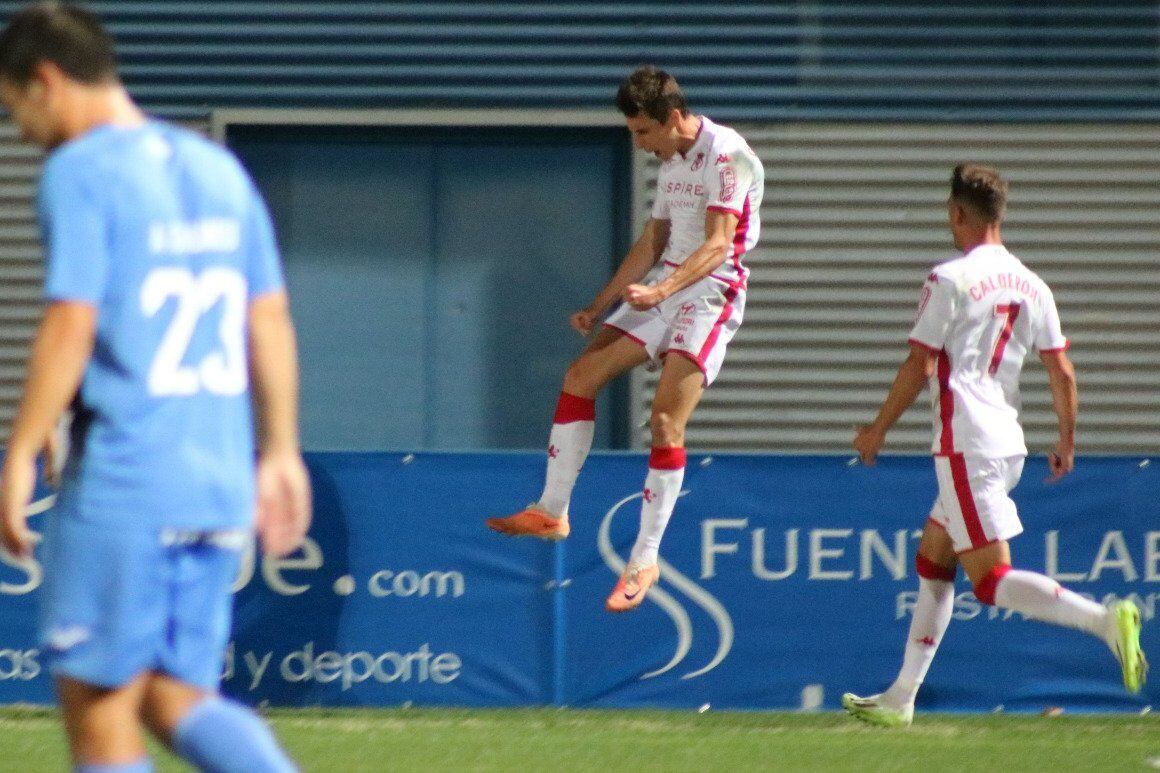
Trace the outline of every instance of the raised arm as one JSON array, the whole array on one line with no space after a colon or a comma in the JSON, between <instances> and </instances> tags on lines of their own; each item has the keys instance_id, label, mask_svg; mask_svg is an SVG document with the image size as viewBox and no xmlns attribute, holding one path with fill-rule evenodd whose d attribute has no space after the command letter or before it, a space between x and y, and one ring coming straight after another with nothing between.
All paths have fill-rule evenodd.
<instances>
[{"instance_id":1,"label":"raised arm","mask_svg":"<svg viewBox=\"0 0 1160 773\"><path fill-rule=\"evenodd\" d=\"M701 280L719 268L725 261L739 221L733 213L713 209L706 212L705 229L705 240L687 259L662 281L652 286L632 284L625 289L624 296L626 301L638 309L651 308L672 295Z\"/></svg>"},{"instance_id":2,"label":"raised arm","mask_svg":"<svg viewBox=\"0 0 1160 773\"><path fill-rule=\"evenodd\" d=\"M1058 420L1059 436L1054 452L1049 456L1049 464L1053 479L1059 479L1074 469L1075 437L1078 408L1078 394L1074 367L1063 350L1040 351L1040 357L1047 370L1054 409Z\"/></svg>"},{"instance_id":3,"label":"raised arm","mask_svg":"<svg viewBox=\"0 0 1160 773\"><path fill-rule=\"evenodd\" d=\"M258 530L265 554L279 556L290 553L301 544L309 526L311 515L311 496L308 476L300 454L298 427L298 368L295 335L290 317L288 299L285 291L275 291L251 300L249 311L249 362L257 419L259 454L257 481L258 489Z\"/></svg>"},{"instance_id":4,"label":"raised arm","mask_svg":"<svg viewBox=\"0 0 1160 773\"><path fill-rule=\"evenodd\" d=\"M87 303L58 301L48 306L32 346L22 398L13 426L6 453L0 489L2 487L3 545L11 554L19 556L28 555L32 548L31 534L27 529L25 511L35 489L35 462L37 454L44 448L59 419L77 392L95 340L97 313L95 307Z\"/></svg>"},{"instance_id":5,"label":"raised arm","mask_svg":"<svg viewBox=\"0 0 1160 773\"><path fill-rule=\"evenodd\" d=\"M588 307L573 314L569 322L577 331L585 335L589 333L596 322L611 305L622 297L625 288L641 280L656 264L668 243L670 228L670 220L650 218L641 235L629 250L617 270Z\"/></svg>"}]
</instances>

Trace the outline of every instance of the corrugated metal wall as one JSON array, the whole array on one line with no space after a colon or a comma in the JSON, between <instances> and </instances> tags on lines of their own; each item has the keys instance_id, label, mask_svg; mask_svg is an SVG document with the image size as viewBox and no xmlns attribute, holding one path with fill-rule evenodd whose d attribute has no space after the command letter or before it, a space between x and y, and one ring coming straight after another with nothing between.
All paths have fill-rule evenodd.
<instances>
[{"instance_id":1,"label":"corrugated metal wall","mask_svg":"<svg viewBox=\"0 0 1160 773\"><path fill-rule=\"evenodd\" d=\"M609 108L615 86L631 67L651 61L677 73L697 108L723 121L750 121L747 131L767 161L766 235L758 251L748 321L691 435L691 443L713 447L837 450L848 440L848 425L865 418L898 358L922 265L938 258L946 242L939 223L948 165L979 141L982 155L1009 167L1016 185L1010 239L1057 286L1083 372L1087 416L1123 428L1086 435L1100 450L1136 450L1160 441L1148 407L1148 388L1156 383L1152 352L1159 238L1148 220L1156 171L1147 129L1093 125L1059 128L1018 122L1122 122L1160 119L1160 4L1153 2L807 2L465 3L273 2L120 0L91 2L119 38L126 83L144 106L165 116L204 121L219 107L374 108L420 107ZM37 156L15 147L10 126L0 132L0 175L5 205L0 232L0 439L4 438L37 303L38 269L30 197ZM898 434L899 447L920 448L924 427L913 413ZM1043 441L1044 407L1029 408L1035 444ZM987 121L1007 124L994 130L932 127ZM24 3L0 2L0 17ZM1066 164L1083 174L1074 182Z\"/></svg>"},{"instance_id":2,"label":"corrugated metal wall","mask_svg":"<svg viewBox=\"0 0 1160 773\"><path fill-rule=\"evenodd\" d=\"M1154 453L1160 445L1160 146L1160 127L1149 125L923 125L807 123L778 126L737 126L763 158L767 178L761 244L747 258L753 271L744 322L719 378L696 413L689 432L690 447L830 452L848 447L854 425L871 420L905 354L919 289L931 265L954 255L944 209L953 164L966 159L994 164L1009 177L1011 188L1005 239L1009 247L1054 288L1079 375L1081 402L1080 443L1083 452ZM1033 453L1053 448L1056 429L1044 369L1032 356L1023 377L1028 444ZM930 446L928 399L924 393L890 436L887 450L920 451ZM640 389L637 416L646 417L651 388ZM636 444L649 442L641 429Z\"/></svg>"},{"instance_id":3,"label":"corrugated metal wall","mask_svg":"<svg viewBox=\"0 0 1160 773\"><path fill-rule=\"evenodd\" d=\"M28 346L41 312L42 263L33 203L42 156L40 152L18 142L17 130L10 122L0 123L0 433L5 443L23 379Z\"/></svg>"},{"instance_id":4,"label":"corrugated metal wall","mask_svg":"<svg viewBox=\"0 0 1160 773\"><path fill-rule=\"evenodd\" d=\"M697 104L720 119L1005 120L1146 119L1160 117L1156 64L1160 12L1156 2L1045 2L1026 0L956 3L920 2L667 2L286 2L117 0L88 3L106 17L120 41L126 81L139 100L170 115L203 116L215 106L374 107L605 107L626 70L649 61L677 72ZM6 13L22 3L2 2L0 12Z\"/></svg>"}]
</instances>

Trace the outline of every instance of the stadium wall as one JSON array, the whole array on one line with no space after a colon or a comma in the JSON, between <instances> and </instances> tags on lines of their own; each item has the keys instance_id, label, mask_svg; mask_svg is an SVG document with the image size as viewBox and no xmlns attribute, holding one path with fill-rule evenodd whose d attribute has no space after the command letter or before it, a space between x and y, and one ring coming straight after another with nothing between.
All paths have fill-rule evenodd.
<instances>
[{"instance_id":1,"label":"stadium wall","mask_svg":"<svg viewBox=\"0 0 1160 773\"><path fill-rule=\"evenodd\" d=\"M917 584L913 566L920 529L936 490L929 459L887 456L872 470L833 456L693 455L663 551L662 579L638 611L617 617L602 609L635 537L644 457L630 453L594 455L575 490L571 537L559 544L507 539L486 530L482 521L536 496L543 467L542 454L310 454L317 513L306 549L283 561L246 560L236 583L236 623L226 662L223 689L249 703L281 706L542 705L740 709L834 709L843 691L874 692L890 682L899 664ZM1044 461L1031 459L1015 495L1027 532L1013 541L1015 560L1097 600L1131 596L1144 610L1143 646L1155 656L1160 650L1160 537L1153 504L1160 498L1160 472L1152 458L1112 457L1083 461L1072 476L1049 486ZM920 711L1037 711L1056 706L1072 711L1139 711L1160 700L1156 679L1137 697L1123 692L1117 664L1104 644L1081 633L1028 621L979 604L960 575L954 617L919 699ZM32 561L0 563L0 703L51 701L51 684L34 635L35 600L42 578L38 549ZM31 527L42 532L44 516L35 516Z\"/></svg>"},{"instance_id":2,"label":"stadium wall","mask_svg":"<svg viewBox=\"0 0 1160 773\"><path fill-rule=\"evenodd\" d=\"M608 110L614 85L636 64L654 61L678 74L696 108L744 130L767 162L766 235L750 257L755 270L747 316L717 390L711 391L689 431L700 448L833 453L846 446L849 425L864 418L896 366L923 268L947 255L940 208L947 168L964 156L1000 164L1014 181L1009 237L1014 249L1054 284L1074 345L1085 403L1083 450L1089 453L1149 453L1160 439L1160 418L1150 386L1157 381L1160 228L1155 221L1160 83L1155 70L1160 13L1154 2L1067 3L983 2L955 5L904 2L467 4L463 3L278 2L103 0L88 4L106 17L120 44L126 84L150 111L206 128L215 112L251 108L332 111L502 109L515 115L548 110ZM6 437L40 303L41 264L32 203L40 160L5 122L0 130L0 441ZM637 375L619 432L634 447L644 445L650 381ZM1040 372L1030 368L1027 419L1031 439L1042 446L1052 430ZM891 441L893 451L921 451L925 426L920 412L910 412ZM647 169L636 164L637 222L647 209ZM0 16L22 4L0 1Z\"/></svg>"},{"instance_id":3,"label":"stadium wall","mask_svg":"<svg viewBox=\"0 0 1160 773\"><path fill-rule=\"evenodd\" d=\"M931 121L939 122L1151 120L1160 117L1155 66L1160 8L1146 0L1041 3L1036 0L985 0L955 4L904 0L771 2L575 2L567 3L367 2L363 0L308 2L97 0L86 4L103 14L119 42L125 80L135 96L150 108L168 116L202 119L218 107L402 108L407 107L604 108L625 70L648 61L677 72L696 105L727 121L848 120ZM0 1L0 16L23 4Z\"/></svg>"}]
</instances>

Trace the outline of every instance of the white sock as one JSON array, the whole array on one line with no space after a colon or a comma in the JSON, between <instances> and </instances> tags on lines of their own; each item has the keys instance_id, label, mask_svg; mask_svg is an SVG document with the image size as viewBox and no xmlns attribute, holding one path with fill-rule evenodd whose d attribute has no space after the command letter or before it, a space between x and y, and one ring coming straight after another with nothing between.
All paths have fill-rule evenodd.
<instances>
[{"instance_id":1,"label":"white sock","mask_svg":"<svg viewBox=\"0 0 1160 773\"><path fill-rule=\"evenodd\" d=\"M1084 598L1060 585L1046 576L1028 571L1011 569L999 580L995 590L995 602L997 606L1015 610L1028 618L1083 630L1106 640L1109 616L1106 608L1102 605Z\"/></svg>"},{"instance_id":2,"label":"white sock","mask_svg":"<svg viewBox=\"0 0 1160 773\"><path fill-rule=\"evenodd\" d=\"M538 505L557 519L567 515L571 494L580 471L585 462L593 441L595 404L592 400L561 392L560 398L550 436L544 489L538 501Z\"/></svg>"},{"instance_id":3,"label":"white sock","mask_svg":"<svg viewBox=\"0 0 1160 773\"><path fill-rule=\"evenodd\" d=\"M640 529L630 557L630 563L647 566L657 563L660 543L678 498L683 481L685 462L685 452L683 448L653 448L650 457L649 467L642 499Z\"/></svg>"},{"instance_id":4,"label":"white sock","mask_svg":"<svg viewBox=\"0 0 1160 773\"><path fill-rule=\"evenodd\" d=\"M913 610L902 667L895 681L882 695L884 702L893 707L902 708L913 704L918 691L925 678L939 645L952 617L954 602L954 582L920 578L917 602Z\"/></svg>"}]
</instances>

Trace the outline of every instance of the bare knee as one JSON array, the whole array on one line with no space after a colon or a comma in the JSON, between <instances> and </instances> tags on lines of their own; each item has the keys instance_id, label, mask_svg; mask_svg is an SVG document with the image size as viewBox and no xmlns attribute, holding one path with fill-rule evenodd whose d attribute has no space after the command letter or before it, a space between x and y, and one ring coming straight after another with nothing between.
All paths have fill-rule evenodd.
<instances>
[{"instance_id":1,"label":"bare knee","mask_svg":"<svg viewBox=\"0 0 1160 773\"><path fill-rule=\"evenodd\" d=\"M155 673L148 678L141 705L141 719L146 728L157 738L168 744L174 732L186 714L205 698L207 693L203 690L166 675Z\"/></svg>"},{"instance_id":2,"label":"bare knee","mask_svg":"<svg viewBox=\"0 0 1160 773\"><path fill-rule=\"evenodd\" d=\"M570 364L565 373L563 381L563 391L576 396L590 399L594 399L602 386L602 382L589 363L582 356Z\"/></svg>"},{"instance_id":3,"label":"bare knee","mask_svg":"<svg viewBox=\"0 0 1160 773\"><path fill-rule=\"evenodd\" d=\"M657 447L684 447L684 439L685 423L668 411L654 407L650 423L652 436L652 446Z\"/></svg>"},{"instance_id":4,"label":"bare knee","mask_svg":"<svg viewBox=\"0 0 1160 773\"><path fill-rule=\"evenodd\" d=\"M952 541L945 528L932 520L927 520L918 548L918 554L941 566L954 568L958 562Z\"/></svg>"},{"instance_id":5,"label":"bare knee","mask_svg":"<svg viewBox=\"0 0 1160 773\"><path fill-rule=\"evenodd\" d=\"M976 549L968 551L959 556L960 562L973 586L976 597L984 603L993 605L996 589L1001 579L1011 568L1011 558L1009 548L1006 541L1000 540Z\"/></svg>"},{"instance_id":6,"label":"bare knee","mask_svg":"<svg viewBox=\"0 0 1160 773\"><path fill-rule=\"evenodd\" d=\"M118 688L101 688L64 677L57 679L57 689L74 762L81 764L121 764L136 761L145 755L145 745L141 736L138 715L142 693L140 679Z\"/></svg>"},{"instance_id":7,"label":"bare knee","mask_svg":"<svg viewBox=\"0 0 1160 773\"><path fill-rule=\"evenodd\" d=\"M985 571L978 572L970 577L975 595L980 602L992 606L996 606L996 593L1000 580L1013 568L1008 564L998 564Z\"/></svg>"}]
</instances>

